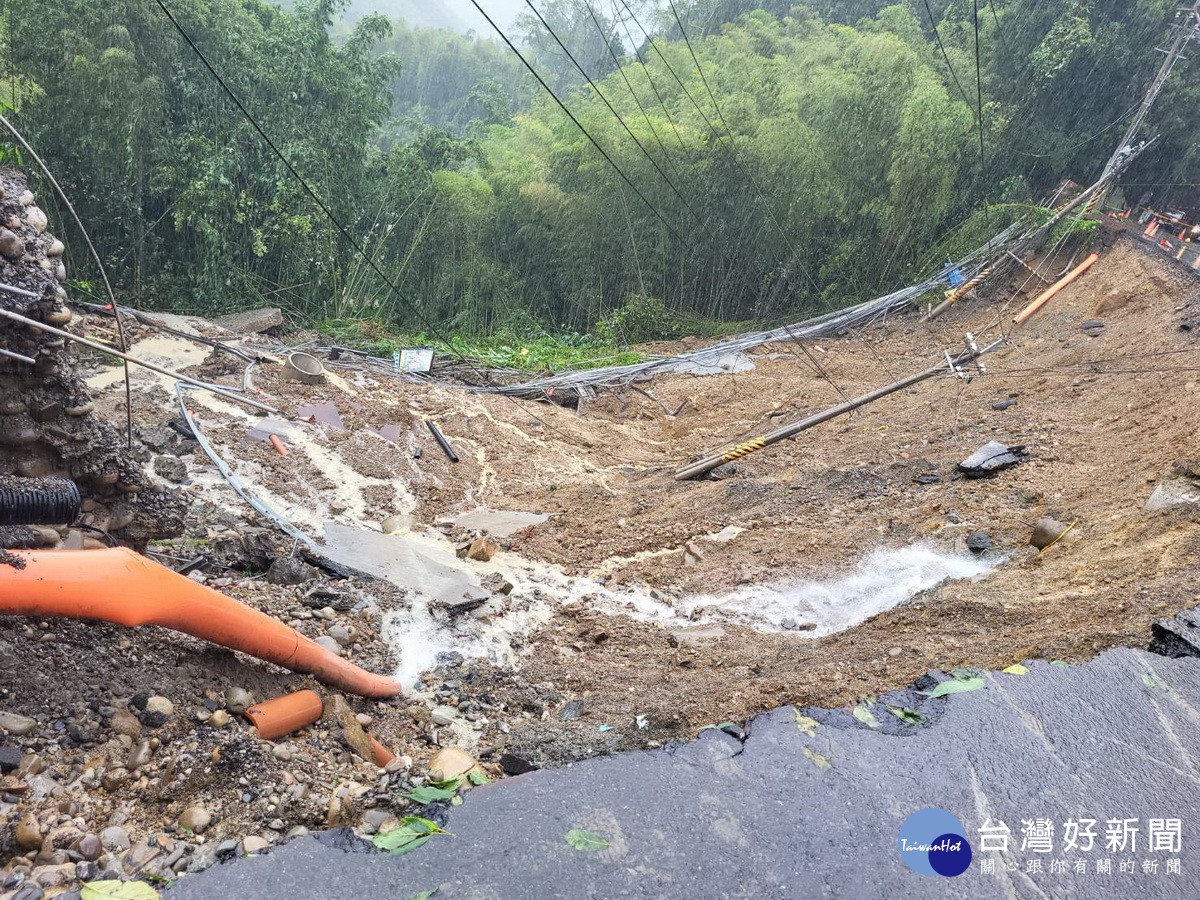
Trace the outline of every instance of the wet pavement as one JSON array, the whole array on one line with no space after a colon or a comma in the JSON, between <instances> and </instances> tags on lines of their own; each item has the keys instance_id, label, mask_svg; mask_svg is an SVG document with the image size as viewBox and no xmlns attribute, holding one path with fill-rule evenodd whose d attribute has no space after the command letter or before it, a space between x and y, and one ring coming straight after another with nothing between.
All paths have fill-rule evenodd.
<instances>
[{"instance_id":1,"label":"wet pavement","mask_svg":"<svg viewBox=\"0 0 1200 900\"><path fill-rule=\"evenodd\" d=\"M1027 675L986 674L984 688L936 700L913 690L888 696L870 708L881 727L871 728L845 711L804 710L820 724L800 720L791 706L753 719L743 740L713 728L686 746L609 756L469 790L464 805L448 810L449 837L436 837L409 856L355 851L363 845L343 832L296 839L260 857L234 861L183 879L168 892L172 900L367 897L406 898L437 889L436 897L542 898L553 897L1197 897L1200 884L1200 662L1119 648L1079 667L1033 662ZM957 815L975 852L970 868L957 878L921 875L906 868L897 850L899 828L911 812L935 806ZM592 853L572 849L563 836L572 828L602 836L608 848ZM981 850L981 826L1009 828L1008 853ZM913 725L886 710L883 701L927 718ZM1052 824L1049 840L1037 832L1039 818ZM1069 833L1068 819L1082 824L1079 838ZM929 692L935 682L929 678L915 686ZM1082 833L1096 833L1090 851Z\"/></svg>"}]
</instances>

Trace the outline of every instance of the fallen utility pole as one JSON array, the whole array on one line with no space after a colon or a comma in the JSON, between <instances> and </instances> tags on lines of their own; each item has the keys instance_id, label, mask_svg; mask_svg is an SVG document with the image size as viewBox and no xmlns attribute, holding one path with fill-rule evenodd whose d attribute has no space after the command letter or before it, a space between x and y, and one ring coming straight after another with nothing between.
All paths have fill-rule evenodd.
<instances>
[{"instance_id":1,"label":"fallen utility pole","mask_svg":"<svg viewBox=\"0 0 1200 900\"><path fill-rule=\"evenodd\" d=\"M197 388L204 389L228 399L277 415L284 415L281 411L269 405L209 383L197 380L141 359L136 358L114 348L5 309L0 309L0 316L19 323L63 338L113 356ZM6 286L5 290L14 290Z\"/></svg>"},{"instance_id":2,"label":"fallen utility pole","mask_svg":"<svg viewBox=\"0 0 1200 900\"><path fill-rule=\"evenodd\" d=\"M740 444L728 451L707 456L684 467L676 473L675 479L681 481L692 479L708 472L723 464L743 457L784 439L790 438L808 429L859 408L881 398L942 373L960 374L958 370L999 346L1005 339L1000 338L982 349L975 348L968 334L970 349L935 366L808 417L798 422L787 425L765 435Z\"/></svg>"}]
</instances>

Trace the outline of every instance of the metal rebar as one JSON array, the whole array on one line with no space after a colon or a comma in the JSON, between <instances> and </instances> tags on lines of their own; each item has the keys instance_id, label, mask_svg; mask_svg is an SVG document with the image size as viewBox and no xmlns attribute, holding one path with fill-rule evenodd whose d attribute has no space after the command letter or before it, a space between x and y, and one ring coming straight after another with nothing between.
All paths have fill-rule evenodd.
<instances>
[{"instance_id":1,"label":"metal rebar","mask_svg":"<svg viewBox=\"0 0 1200 900\"><path fill-rule=\"evenodd\" d=\"M11 320L64 338L102 352L116 356L126 361L198 388L204 389L228 399L277 415L284 415L281 411L267 404L246 397L221 387L197 380L146 361L138 359L116 349L19 314L0 308L0 315Z\"/></svg>"}]
</instances>

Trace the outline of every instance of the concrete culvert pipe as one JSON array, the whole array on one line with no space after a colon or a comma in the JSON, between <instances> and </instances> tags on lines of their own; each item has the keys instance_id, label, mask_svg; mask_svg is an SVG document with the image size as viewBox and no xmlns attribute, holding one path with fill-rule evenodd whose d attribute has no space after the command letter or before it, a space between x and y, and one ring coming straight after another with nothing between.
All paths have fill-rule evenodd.
<instances>
[{"instance_id":1,"label":"concrete culvert pipe","mask_svg":"<svg viewBox=\"0 0 1200 900\"><path fill-rule=\"evenodd\" d=\"M284 362L283 374L286 379L310 384L320 384L325 379L325 370L322 362L310 354L298 351L289 354Z\"/></svg>"},{"instance_id":2,"label":"concrete culvert pipe","mask_svg":"<svg viewBox=\"0 0 1200 900\"><path fill-rule=\"evenodd\" d=\"M155 625L179 631L276 664L293 671L312 674L318 681L364 697L385 698L398 695L402 689L398 680L361 669L275 619L151 561L126 548L88 550L11 551L24 566L0 565L0 615L51 616L104 620L128 626Z\"/></svg>"}]
</instances>

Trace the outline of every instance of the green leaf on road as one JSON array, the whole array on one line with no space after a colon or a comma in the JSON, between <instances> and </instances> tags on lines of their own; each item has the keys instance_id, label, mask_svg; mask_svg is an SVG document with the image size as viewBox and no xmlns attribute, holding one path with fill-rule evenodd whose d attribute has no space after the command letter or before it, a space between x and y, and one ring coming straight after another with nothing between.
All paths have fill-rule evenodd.
<instances>
[{"instance_id":1,"label":"green leaf on road","mask_svg":"<svg viewBox=\"0 0 1200 900\"><path fill-rule=\"evenodd\" d=\"M928 720L924 715L914 710L903 707L887 706L888 711L906 723L916 725L922 725L927 724Z\"/></svg>"},{"instance_id":2,"label":"green leaf on road","mask_svg":"<svg viewBox=\"0 0 1200 900\"><path fill-rule=\"evenodd\" d=\"M478 769L473 769L468 772L467 777L470 783L477 786L490 783L491 780L486 773Z\"/></svg>"},{"instance_id":3,"label":"green leaf on road","mask_svg":"<svg viewBox=\"0 0 1200 900\"><path fill-rule=\"evenodd\" d=\"M804 715L797 710L796 715L796 723L799 729L809 737L815 736L815 730L819 724L816 720Z\"/></svg>"},{"instance_id":4,"label":"green leaf on road","mask_svg":"<svg viewBox=\"0 0 1200 900\"><path fill-rule=\"evenodd\" d=\"M414 788L403 796L421 805L448 800L454 797L457 792L453 789L425 786Z\"/></svg>"},{"instance_id":5,"label":"green leaf on road","mask_svg":"<svg viewBox=\"0 0 1200 900\"><path fill-rule=\"evenodd\" d=\"M403 855L420 847L436 834L449 834L434 822L423 818L410 816L402 819L399 826L384 833L376 835L371 839L375 846L394 855Z\"/></svg>"},{"instance_id":6,"label":"green leaf on road","mask_svg":"<svg viewBox=\"0 0 1200 900\"><path fill-rule=\"evenodd\" d=\"M821 770L827 770L831 768L830 758L817 753L810 748L805 747L804 751L807 757Z\"/></svg>"},{"instance_id":7,"label":"green leaf on road","mask_svg":"<svg viewBox=\"0 0 1200 900\"><path fill-rule=\"evenodd\" d=\"M982 677L975 676L970 678L960 679L951 679L940 683L927 695L932 699L948 695L975 691L984 687L986 683Z\"/></svg>"},{"instance_id":8,"label":"green leaf on road","mask_svg":"<svg viewBox=\"0 0 1200 900\"><path fill-rule=\"evenodd\" d=\"M1153 688L1159 686L1159 682L1151 675L1147 674L1143 674L1141 677L1142 682L1146 687Z\"/></svg>"},{"instance_id":9,"label":"green leaf on road","mask_svg":"<svg viewBox=\"0 0 1200 900\"><path fill-rule=\"evenodd\" d=\"M581 829L569 829L564 836L565 840L573 849L583 852L598 852L606 849L611 845L605 838L592 832Z\"/></svg>"},{"instance_id":10,"label":"green leaf on road","mask_svg":"<svg viewBox=\"0 0 1200 900\"><path fill-rule=\"evenodd\" d=\"M853 708L853 717L868 728L875 729L880 727L880 723L877 718L866 705L860 704Z\"/></svg>"}]
</instances>

